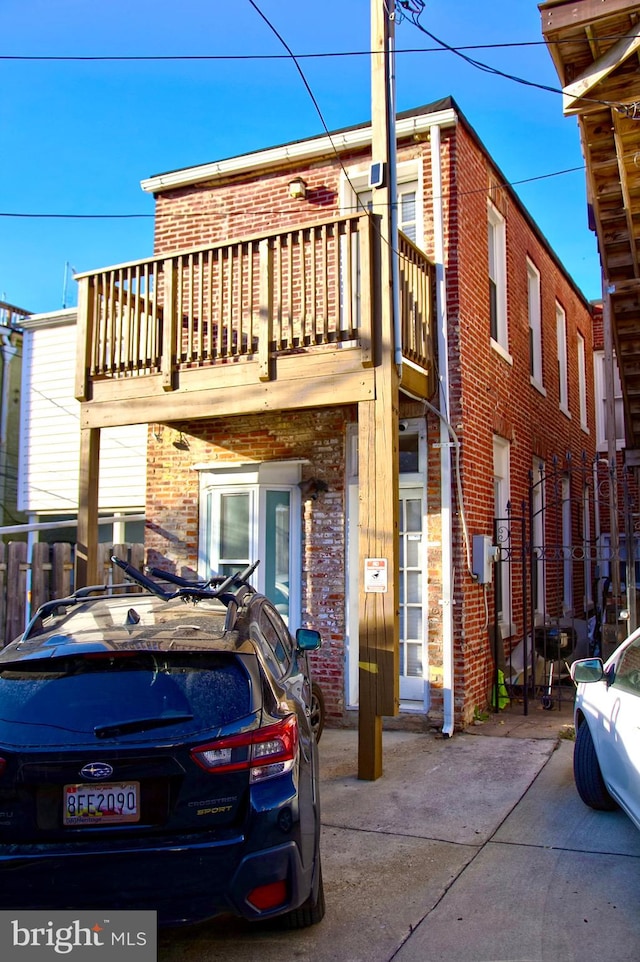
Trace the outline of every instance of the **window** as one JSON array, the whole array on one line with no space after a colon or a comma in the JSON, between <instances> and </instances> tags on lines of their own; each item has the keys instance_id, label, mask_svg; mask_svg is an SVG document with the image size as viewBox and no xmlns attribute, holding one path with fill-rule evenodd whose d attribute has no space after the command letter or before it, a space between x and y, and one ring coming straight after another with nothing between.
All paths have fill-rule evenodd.
<instances>
[{"instance_id":1,"label":"window","mask_svg":"<svg viewBox=\"0 0 640 962\"><path fill-rule=\"evenodd\" d=\"M537 624L543 620L546 609L546 588L544 554L545 546L545 464L535 458L532 468L532 539L532 550L533 554L532 567L533 595L534 612Z\"/></svg>"},{"instance_id":2,"label":"window","mask_svg":"<svg viewBox=\"0 0 640 962\"><path fill-rule=\"evenodd\" d=\"M531 261L527 259L528 307L529 335L530 349L530 376L532 384L541 389L543 384L542 359L541 297L540 278L539 272Z\"/></svg>"},{"instance_id":3,"label":"window","mask_svg":"<svg viewBox=\"0 0 640 962\"><path fill-rule=\"evenodd\" d=\"M571 490L569 477L562 477L560 489L562 501L561 507L562 529L563 580L563 610L565 614L573 612L573 577L572 546L573 542L572 533Z\"/></svg>"},{"instance_id":4,"label":"window","mask_svg":"<svg viewBox=\"0 0 640 962\"><path fill-rule=\"evenodd\" d=\"M405 184L398 187L398 228L411 240L417 244L417 185L413 184Z\"/></svg>"},{"instance_id":5,"label":"window","mask_svg":"<svg viewBox=\"0 0 640 962\"><path fill-rule=\"evenodd\" d=\"M593 577L591 555L591 516L590 493L588 485L585 485L583 489L583 519L582 523L583 537L584 573L584 597L585 607L588 607L593 601L593 594L592 581Z\"/></svg>"},{"instance_id":6,"label":"window","mask_svg":"<svg viewBox=\"0 0 640 962\"><path fill-rule=\"evenodd\" d=\"M265 643L264 651L271 669L276 677L283 676L288 672L292 659L292 647L290 639L283 636L282 630L277 619L266 604L261 611L260 626Z\"/></svg>"},{"instance_id":7,"label":"window","mask_svg":"<svg viewBox=\"0 0 640 962\"><path fill-rule=\"evenodd\" d=\"M208 576L212 570L225 575L241 570L257 560L261 561L251 580L258 590L265 594L292 629L298 626L300 617L299 605L301 520L299 483L300 477L300 464L296 462L266 462L259 464L220 467L201 466L201 495L200 564L201 574Z\"/></svg>"},{"instance_id":8,"label":"window","mask_svg":"<svg viewBox=\"0 0 640 962\"><path fill-rule=\"evenodd\" d=\"M494 435L493 446L494 478L494 509L499 528L505 527L508 516L508 506L510 502L510 448L509 441ZM503 637L509 637L513 632L511 624L511 600L508 564L497 564L496 569L496 588L497 606L496 617L503 630Z\"/></svg>"},{"instance_id":9,"label":"window","mask_svg":"<svg viewBox=\"0 0 640 962\"><path fill-rule=\"evenodd\" d=\"M397 212L398 228L419 247L424 247L424 235L422 205L422 168L415 160L397 164ZM364 209L376 213L373 204L373 193L369 185L369 164L351 169L342 175L340 191L341 208L346 212L360 212ZM352 291L351 304L345 303L341 289L341 325L345 328L347 315L353 315L357 327L360 322L361 280L360 275L360 249L357 236L351 238L351 248L349 252L348 237L341 238L341 271L345 270L349 261L352 276L355 280Z\"/></svg>"},{"instance_id":10,"label":"window","mask_svg":"<svg viewBox=\"0 0 640 962\"><path fill-rule=\"evenodd\" d=\"M556 323L557 345L557 354L559 381L559 408L568 416L570 416L569 408L568 387L567 339L566 315L564 309L556 302Z\"/></svg>"},{"instance_id":11,"label":"window","mask_svg":"<svg viewBox=\"0 0 640 962\"><path fill-rule=\"evenodd\" d=\"M583 431L588 432L587 398L586 389L586 364L585 341L583 336L578 331L577 338L578 381L579 393L580 425Z\"/></svg>"},{"instance_id":12,"label":"window","mask_svg":"<svg viewBox=\"0 0 640 962\"><path fill-rule=\"evenodd\" d=\"M596 431L597 447L599 451L607 450L607 424L606 403L607 393L606 388L607 380L605 376L605 356L603 351L594 352L594 374L596 405ZM621 450L625 442L624 417L622 390L617 364L614 357L613 369L616 448Z\"/></svg>"},{"instance_id":13,"label":"window","mask_svg":"<svg viewBox=\"0 0 640 962\"><path fill-rule=\"evenodd\" d=\"M495 207L489 201L488 210L488 263L489 297L490 333L492 341L508 353L506 294L506 229L505 220Z\"/></svg>"},{"instance_id":14,"label":"window","mask_svg":"<svg viewBox=\"0 0 640 962\"><path fill-rule=\"evenodd\" d=\"M640 695L640 638L631 643L622 656L618 663L612 683L614 687L622 689L636 695Z\"/></svg>"}]
</instances>

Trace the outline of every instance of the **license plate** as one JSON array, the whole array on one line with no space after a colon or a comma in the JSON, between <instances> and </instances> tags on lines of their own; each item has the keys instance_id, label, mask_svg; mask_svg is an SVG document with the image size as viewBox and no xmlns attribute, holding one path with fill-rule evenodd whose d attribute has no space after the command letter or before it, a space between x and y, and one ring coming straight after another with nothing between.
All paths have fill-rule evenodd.
<instances>
[{"instance_id":1,"label":"license plate","mask_svg":"<svg viewBox=\"0 0 640 962\"><path fill-rule=\"evenodd\" d=\"M139 800L140 786L138 781L130 783L72 784L64 786L63 813L63 824L67 826L116 824L139 821Z\"/></svg>"}]
</instances>

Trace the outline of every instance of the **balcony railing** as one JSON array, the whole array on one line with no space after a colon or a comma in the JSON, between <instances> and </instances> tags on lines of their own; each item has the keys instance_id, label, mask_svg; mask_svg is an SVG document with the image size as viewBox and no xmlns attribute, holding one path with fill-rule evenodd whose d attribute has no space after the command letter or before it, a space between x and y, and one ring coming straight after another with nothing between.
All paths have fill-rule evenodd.
<instances>
[{"instance_id":1,"label":"balcony railing","mask_svg":"<svg viewBox=\"0 0 640 962\"><path fill-rule=\"evenodd\" d=\"M22 321L29 316L29 312L23 309L7 303L0 301L0 326L16 329L20 329Z\"/></svg>"},{"instance_id":2,"label":"balcony railing","mask_svg":"<svg viewBox=\"0 0 640 962\"><path fill-rule=\"evenodd\" d=\"M373 242L375 222L368 214L359 214L182 252L166 254L80 276L79 323L83 338L84 362L79 364L78 398L90 398L90 382L160 376L164 390L174 390L181 371L256 361L259 380L271 380L278 357L357 347L364 367L374 364L373 301ZM417 365L428 369L431 363L431 317L433 266L407 238L400 236L401 308L403 347L407 357Z\"/></svg>"}]
</instances>

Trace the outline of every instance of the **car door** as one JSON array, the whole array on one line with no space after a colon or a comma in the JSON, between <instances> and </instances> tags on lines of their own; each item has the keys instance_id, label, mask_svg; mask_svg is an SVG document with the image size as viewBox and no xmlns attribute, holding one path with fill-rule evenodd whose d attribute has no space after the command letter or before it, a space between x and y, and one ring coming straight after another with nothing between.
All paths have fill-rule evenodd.
<instances>
[{"instance_id":1,"label":"car door","mask_svg":"<svg viewBox=\"0 0 640 962\"><path fill-rule=\"evenodd\" d=\"M640 636L622 651L616 665L612 684L607 688L603 682L598 684L599 703L597 707L602 715L598 725L600 736L596 739L596 748L603 776L611 793L626 808L640 815Z\"/></svg>"}]
</instances>

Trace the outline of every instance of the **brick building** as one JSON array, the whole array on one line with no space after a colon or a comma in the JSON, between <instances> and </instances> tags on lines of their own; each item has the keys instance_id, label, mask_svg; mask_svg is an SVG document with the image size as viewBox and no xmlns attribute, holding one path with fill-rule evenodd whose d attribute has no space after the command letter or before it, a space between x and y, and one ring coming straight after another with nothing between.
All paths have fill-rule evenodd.
<instances>
[{"instance_id":1,"label":"brick building","mask_svg":"<svg viewBox=\"0 0 640 962\"><path fill-rule=\"evenodd\" d=\"M86 466L96 451L90 435L108 424L148 421L146 545L150 562L184 571L227 570L259 557L258 582L295 627L306 622L320 628L325 642L313 665L325 692L329 724L348 725L357 712L363 665L361 623L380 596L367 592L366 578L381 574L363 567L362 538L375 521L376 500L363 493L363 474L369 470L365 407L377 391L371 373L393 346L368 334L368 284L376 285L362 224L375 223L376 195L369 186L371 129L367 125L149 178L142 186L156 197L155 252L148 262L83 276L79 309L88 353L77 395L82 402ZM402 296L402 362L396 408L397 437L387 439L390 462L396 457L394 506L398 526L399 713L411 725L437 725L449 733L486 707L495 678L492 625L500 625L500 664L537 624L553 618L585 618L590 600L588 557L541 550L548 543L585 547L593 529L592 470L595 448L591 309L455 103L448 98L397 116L398 223ZM136 351L136 359L105 367L109 329ZM536 542L533 579L511 539L522 518L526 520L522 544ZM178 342L167 341L168 312L178 317ZM268 352L255 326L268 315ZM258 290L252 279L259 263L270 265ZM91 501L88 466L80 501ZM153 345L142 359L143 328ZM501 543L500 564L493 565L495 543Z\"/></svg>"}]
</instances>

